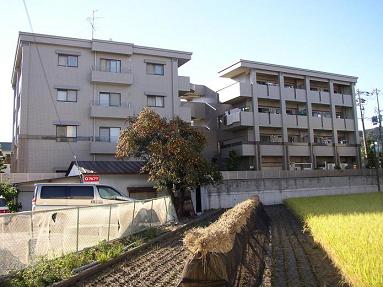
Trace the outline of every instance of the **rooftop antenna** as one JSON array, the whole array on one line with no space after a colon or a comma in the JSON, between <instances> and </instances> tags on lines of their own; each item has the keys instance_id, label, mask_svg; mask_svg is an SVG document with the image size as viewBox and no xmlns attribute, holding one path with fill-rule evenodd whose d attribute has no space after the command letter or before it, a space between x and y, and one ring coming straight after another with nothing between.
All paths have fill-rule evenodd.
<instances>
[{"instance_id":1,"label":"rooftop antenna","mask_svg":"<svg viewBox=\"0 0 383 287\"><path fill-rule=\"evenodd\" d=\"M87 17L87 20L90 24L92 32L92 41L94 38L94 34L96 30L95 25L95 20L102 18L104 17L95 17L95 13L99 11L96 9L97 10L92 10L92 17Z\"/></svg>"}]
</instances>

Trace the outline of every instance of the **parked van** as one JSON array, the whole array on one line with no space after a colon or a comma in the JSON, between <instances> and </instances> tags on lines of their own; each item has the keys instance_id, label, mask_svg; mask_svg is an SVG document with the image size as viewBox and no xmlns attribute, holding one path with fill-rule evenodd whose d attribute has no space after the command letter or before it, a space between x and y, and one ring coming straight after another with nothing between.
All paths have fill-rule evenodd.
<instances>
[{"instance_id":1,"label":"parked van","mask_svg":"<svg viewBox=\"0 0 383 287\"><path fill-rule=\"evenodd\" d=\"M58 184L44 183L40 183L35 185L34 195L32 201L32 210L51 209L58 209L67 207L88 206L92 206L106 204L119 203L133 200L122 194L111 186L96 184L84 184L78 183L74 184L66 183Z\"/></svg>"}]
</instances>

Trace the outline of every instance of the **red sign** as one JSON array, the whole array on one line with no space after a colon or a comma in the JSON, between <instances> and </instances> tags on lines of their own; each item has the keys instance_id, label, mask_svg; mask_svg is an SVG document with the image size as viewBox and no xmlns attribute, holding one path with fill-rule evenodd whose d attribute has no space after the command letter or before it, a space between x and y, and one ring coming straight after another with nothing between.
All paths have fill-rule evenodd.
<instances>
[{"instance_id":1,"label":"red sign","mask_svg":"<svg viewBox=\"0 0 383 287\"><path fill-rule=\"evenodd\" d=\"M84 175L83 177L83 181L84 183L88 183L99 182L100 178L100 176L98 175Z\"/></svg>"}]
</instances>

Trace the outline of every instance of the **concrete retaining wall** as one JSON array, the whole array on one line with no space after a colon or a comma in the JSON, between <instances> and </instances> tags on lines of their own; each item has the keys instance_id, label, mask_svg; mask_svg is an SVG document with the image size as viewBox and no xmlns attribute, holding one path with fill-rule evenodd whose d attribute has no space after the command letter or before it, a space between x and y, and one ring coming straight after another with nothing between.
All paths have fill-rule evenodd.
<instances>
[{"instance_id":1,"label":"concrete retaining wall","mask_svg":"<svg viewBox=\"0 0 383 287\"><path fill-rule=\"evenodd\" d=\"M233 206L237 203L257 194L265 205L281 204L285 198L298 197L359 193L372 192L378 191L376 176L354 175L352 176L324 177L288 178L276 178L224 180L223 183L217 186L206 186L201 188L201 200L203 210L221 208L228 208ZM383 182L382 176L380 181Z\"/></svg>"}]
</instances>

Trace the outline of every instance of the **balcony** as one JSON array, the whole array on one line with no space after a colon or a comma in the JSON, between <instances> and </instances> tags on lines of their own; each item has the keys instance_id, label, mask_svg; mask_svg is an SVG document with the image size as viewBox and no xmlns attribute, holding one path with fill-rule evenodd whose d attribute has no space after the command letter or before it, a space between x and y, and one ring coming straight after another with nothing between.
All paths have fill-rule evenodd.
<instances>
[{"instance_id":1,"label":"balcony","mask_svg":"<svg viewBox=\"0 0 383 287\"><path fill-rule=\"evenodd\" d=\"M188 92L190 91L190 77L182 76L178 76L178 89L179 91Z\"/></svg>"},{"instance_id":2,"label":"balcony","mask_svg":"<svg viewBox=\"0 0 383 287\"><path fill-rule=\"evenodd\" d=\"M224 122L223 129L232 131L235 130L245 129L245 128L253 126L253 112L239 111L237 112L233 112L224 116Z\"/></svg>"},{"instance_id":3,"label":"balcony","mask_svg":"<svg viewBox=\"0 0 383 287\"><path fill-rule=\"evenodd\" d=\"M279 100L280 98L280 94L279 85L270 84L266 85L262 84L256 84L255 87L255 95L259 98L275 99Z\"/></svg>"},{"instance_id":4,"label":"balcony","mask_svg":"<svg viewBox=\"0 0 383 287\"><path fill-rule=\"evenodd\" d=\"M181 104L179 110L179 116L183 121L191 123L191 110L190 103L185 102L181 102Z\"/></svg>"},{"instance_id":5,"label":"balcony","mask_svg":"<svg viewBox=\"0 0 383 287\"><path fill-rule=\"evenodd\" d=\"M311 122L313 130L314 129L319 129L332 130L332 125L331 118L325 117L311 117Z\"/></svg>"},{"instance_id":6,"label":"balcony","mask_svg":"<svg viewBox=\"0 0 383 287\"><path fill-rule=\"evenodd\" d=\"M286 115L286 124L287 128L308 128L308 120L307 116L299 115Z\"/></svg>"},{"instance_id":7,"label":"balcony","mask_svg":"<svg viewBox=\"0 0 383 287\"><path fill-rule=\"evenodd\" d=\"M294 88L286 87L283 90L283 95L286 100L304 102L306 102L306 91L307 90Z\"/></svg>"},{"instance_id":8,"label":"balcony","mask_svg":"<svg viewBox=\"0 0 383 287\"><path fill-rule=\"evenodd\" d=\"M110 142L104 141L106 142L100 141L90 142L90 154L115 154L117 142Z\"/></svg>"},{"instance_id":9,"label":"balcony","mask_svg":"<svg viewBox=\"0 0 383 287\"><path fill-rule=\"evenodd\" d=\"M102 71L94 69L93 69L91 73L91 81L92 83L113 84L125 85L129 85L133 84L133 75L131 71L117 73L111 72Z\"/></svg>"},{"instance_id":10,"label":"balcony","mask_svg":"<svg viewBox=\"0 0 383 287\"><path fill-rule=\"evenodd\" d=\"M310 91L309 94L310 99L312 103L324 104L329 105L330 103L330 96L329 92L321 91Z\"/></svg>"},{"instance_id":11,"label":"balcony","mask_svg":"<svg viewBox=\"0 0 383 287\"><path fill-rule=\"evenodd\" d=\"M252 97L251 88L251 84L247 83L238 82L223 89L219 91L219 99L221 103L230 104L232 104Z\"/></svg>"},{"instance_id":12,"label":"balcony","mask_svg":"<svg viewBox=\"0 0 383 287\"><path fill-rule=\"evenodd\" d=\"M277 144L267 144L263 143L261 144L260 145L260 150L261 156L283 156L283 146L281 143Z\"/></svg>"},{"instance_id":13,"label":"balcony","mask_svg":"<svg viewBox=\"0 0 383 287\"><path fill-rule=\"evenodd\" d=\"M260 126L269 127L281 127L282 125L282 121L281 116L280 114L270 113L258 113L259 124Z\"/></svg>"},{"instance_id":14,"label":"balcony","mask_svg":"<svg viewBox=\"0 0 383 287\"><path fill-rule=\"evenodd\" d=\"M353 119L342 119L336 118L334 124L336 129L340 130L349 131L354 131L355 129L355 124Z\"/></svg>"},{"instance_id":15,"label":"balcony","mask_svg":"<svg viewBox=\"0 0 383 287\"><path fill-rule=\"evenodd\" d=\"M233 150L240 156L255 156L255 151L254 144L242 143L235 143L230 146L229 146L222 148L221 149L221 154L223 158L227 158L229 157L229 153L232 149Z\"/></svg>"},{"instance_id":16,"label":"balcony","mask_svg":"<svg viewBox=\"0 0 383 287\"><path fill-rule=\"evenodd\" d=\"M332 145L318 145L313 147L313 152L315 156L334 156L334 147L333 149Z\"/></svg>"},{"instance_id":17,"label":"balcony","mask_svg":"<svg viewBox=\"0 0 383 287\"><path fill-rule=\"evenodd\" d=\"M310 156L310 149L307 143L293 143L288 145L288 152L289 156Z\"/></svg>"},{"instance_id":18,"label":"balcony","mask_svg":"<svg viewBox=\"0 0 383 287\"><path fill-rule=\"evenodd\" d=\"M343 106L352 107L353 105L353 103L352 96L347 94L334 93L333 100L333 104L337 105L338 106Z\"/></svg>"},{"instance_id":19,"label":"balcony","mask_svg":"<svg viewBox=\"0 0 383 287\"><path fill-rule=\"evenodd\" d=\"M117 107L115 106L104 106L95 104L90 107L90 117L93 118L103 118L126 119L130 116L133 116L133 110L125 103L122 105Z\"/></svg>"},{"instance_id":20,"label":"balcony","mask_svg":"<svg viewBox=\"0 0 383 287\"><path fill-rule=\"evenodd\" d=\"M187 105L190 106L191 112L191 118L196 119L206 119L206 113L207 115L206 107L207 109L207 104L203 102L188 102Z\"/></svg>"},{"instance_id":21,"label":"balcony","mask_svg":"<svg viewBox=\"0 0 383 287\"><path fill-rule=\"evenodd\" d=\"M357 156L357 147L355 146L337 146L337 151L340 157L341 156Z\"/></svg>"}]
</instances>

